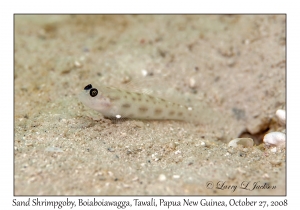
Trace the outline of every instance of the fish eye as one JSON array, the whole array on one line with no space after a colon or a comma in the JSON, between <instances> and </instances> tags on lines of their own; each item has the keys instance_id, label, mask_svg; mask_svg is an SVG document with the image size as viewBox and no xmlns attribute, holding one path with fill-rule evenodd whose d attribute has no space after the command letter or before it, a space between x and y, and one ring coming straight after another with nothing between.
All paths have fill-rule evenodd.
<instances>
[{"instance_id":1,"label":"fish eye","mask_svg":"<svg viewBox=\"0 0 300 210\"><path fill-rule=\"evenodd\" d=\"M94 88L93 87L90 91L90 96L93 97L97 96L98 92L98 90Z\"/></svg>"},{"instance_id":2,"label":"fish eye","mask_svg":"<svg viewBox=\"0 0 300 210\"><path fill-rule=\"evenodd\" d=\"M91 84L87 85L84 89L84 90L88 90L92 88L92 85Z\"/></svg>"}]
</instances>

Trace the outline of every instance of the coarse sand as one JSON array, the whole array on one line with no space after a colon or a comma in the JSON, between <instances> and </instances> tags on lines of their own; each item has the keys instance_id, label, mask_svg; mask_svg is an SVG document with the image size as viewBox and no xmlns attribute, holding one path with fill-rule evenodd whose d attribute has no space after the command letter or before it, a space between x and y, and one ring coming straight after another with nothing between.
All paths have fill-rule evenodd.
<instances>
[{"instance_id":1,"label":"coarse sand","mask_svg":"<svg viewBox=\"0 0 300 210\"><path fill-rule=\"evenodd\" d=\"M286 158L285 149L272 149L265 146L262 141L263 136L270 131L285 131L285 128L276 122L275 113L277 109L285 109L286 71L286 15L15 15L15 35L14 106L14 195L286 195ZM191 122L165 120L112 120L103 118L100 114L82 105L76 96L89 84L105 85L143 92L196 107L200 114L199 125ZM240 137L251 137L256 144L252 147L246 148L240 147L234 148L228 147L228 141Z\"/></svg>"}]
</instances>

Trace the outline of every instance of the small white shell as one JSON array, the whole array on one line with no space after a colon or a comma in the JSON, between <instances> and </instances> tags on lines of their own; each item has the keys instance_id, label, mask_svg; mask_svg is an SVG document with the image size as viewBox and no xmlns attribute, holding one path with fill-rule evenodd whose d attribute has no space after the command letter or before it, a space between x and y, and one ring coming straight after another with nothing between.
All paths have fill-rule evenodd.
<instances>
[{"instance_id":1,"label":"small white shell","mask_svg":"<svg viewBox=\"0 0 300 210\"><path fill-rule=\"evenodd\" d=\"M286 136L284 133L280 132L273 132L269 133L265 135L263 140L266 145L271 145L278 146L284 148L285 148Z\"/></svg>"},{"instance_id":2,"label":"small white shell","mask_svg":"<svg viewBox=\"0 0 300 210\"><path fill-rule=\"evenodd\" d=\"M148 71L144 69L140 70L142 71L142 74L145 78L148 74Z\"/></svg>"},{"instance_id":3,"label":"small white shell","mask_svg":"<svg viewBox=\"0 0 300 210\"><path fill-rule=\"evenodd\" d=\"M159 182L160 180L161 182L166 180L167 178L164 174L160 174L158 178Z\"/></svg>"},{"instance_id":4,"label":"small white shell","mask_svg":"<svg viewBox=\"0 0 300 210\"><path fill-rule=\"evenodd\" d=\"M194 88L196 87L196 81L192 76L189 80L189 87L193 89Z\"/></svg>"},{"instance_id":5,"label":"small white shell","mask_svg":"<svg viewBox=\"0 0 300 210\"><path fill-rule=\"evenodd\" d=\"M285 110L282 110L280 109L276 111L276 115L280 123L284 125L286 124L286 114Z\"/></svg>"},{"instance_id":6,"label":"small white shell","mask_svg":"<svg viewBox=\"0 0 300 210\"><path fill-rule=\"evenodd\" d=\"M238 146L239 145L241 145L245 147L253 147L253 139L249 138L237 138L232 140L231 140L228 145L230 147L234 147L234 148Z\"/></svg>"}]
</instances>

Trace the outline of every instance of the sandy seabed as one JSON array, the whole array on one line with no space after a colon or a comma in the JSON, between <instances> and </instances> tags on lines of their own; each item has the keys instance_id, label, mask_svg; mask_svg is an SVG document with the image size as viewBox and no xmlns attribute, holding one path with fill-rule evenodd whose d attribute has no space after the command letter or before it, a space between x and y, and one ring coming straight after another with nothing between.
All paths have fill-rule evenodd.
<instances>
[{"instance_id":1,"label":"sandy seabed","mask_svg":"<svg viewBox=\"0 0 300 210\"><path fill-rule=\"evenodd\" d=\"M272 150L264 146L261 139L266 132L286 130L276 122L274 115L277 109L285 109L286 19L284 15L94 15L15 15L15 60L14 83L15 117L14 160L14 195L286 195L286 158L285 149ZM199 123L167 120L161 121L123 120L113 121L104 118L98 113L82 105L78 100L77 96L87 84L104 85L140 91L151 90L153 94L198 107ZM250 148L231 148L227 146L229 140L245 136L254 138L255 146Z\"/></svg>"}]
</instances>

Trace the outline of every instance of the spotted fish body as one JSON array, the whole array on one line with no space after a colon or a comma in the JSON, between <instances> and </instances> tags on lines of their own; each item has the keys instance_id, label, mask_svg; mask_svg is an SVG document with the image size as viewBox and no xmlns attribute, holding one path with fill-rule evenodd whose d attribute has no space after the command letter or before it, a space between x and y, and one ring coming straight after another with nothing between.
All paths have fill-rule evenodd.
<instances>
[{"instance_id":1,"label":"spotted fish body","mask_svg":"<svg viewBox=\"0 0 300 210\"><path fill-rule=\"evenodd\" d=\"M131 92L111 87L100 86L95 88L89 83L79 95L79 98L82 103L91 108L102 113L103 116L110 118L119 118L140 119L144 119L161 120L165 119L174 120L182 120L189 121L193 116L192 108L186 106L171 102L146 94L135 92Z\"/></svg>"},{"instance_id":2,"label":"spotted fish body","mask_svg":"<svg viewBox=\"0 0 300 210\"><path fill-rule=\"evenodd\" d=\"M225 140L229 140L238 136L244 129L243 124L238 121L232 121L232 118L224 113L215 112L211 108L204 105L199 106L199 101L198 106L193 108L178 104L156 97L146 94L135 92L131 92L111 87L100 86L95 88L89 83L79 95L79 100L87 106L101 113L104 117L111 118L116 118L159 120L181 120L190 122L196 125L200 124L203 129L215 135L219 132L219 135ZM223 129L225 133L222 132Z\"/></svg>"}]
</instances>

